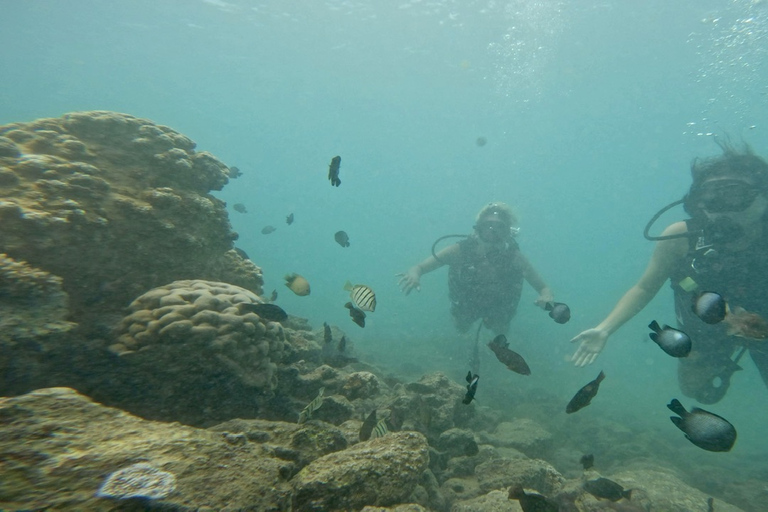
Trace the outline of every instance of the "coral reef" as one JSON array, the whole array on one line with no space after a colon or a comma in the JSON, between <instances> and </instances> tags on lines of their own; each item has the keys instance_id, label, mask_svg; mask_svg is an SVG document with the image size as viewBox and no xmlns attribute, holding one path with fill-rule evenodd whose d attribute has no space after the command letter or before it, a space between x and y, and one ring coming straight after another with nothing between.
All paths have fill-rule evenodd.
<instances>
[{"instance_id":1,"label":"coral reef","mask_svg":"<svg viewBox=\"0 0 768 512\"><path fill-rule=\"evenodd\" d=\"M147 372L160 372L178 379L187 375L197 382L207 374L231 373L243 385L265 389L274 389L276 385L274 360L280 361L284 338L283 328L277 323L263 320L244 306L263 302L259 296L243 288L225 283L199 280L184 280L171 283L151 290L134 300L128 307L129 313L123 320L118 330L117 342L109 346L111 350ZM196 372L189 372L193 368L198 368Z\"/></svg>"},{"instance_id":2,"label":"coral reef","mask_svg":"<svg viewBox=\"0 0 768 512\"><path fill-rule=\"evenodd\" d=\"M171 473L162 471L151 465L144 463L137 463L110 474L96 493L96 497L120 499L140 498L157 499L165 498L175 490L176 477Z\"/></svg>"},{"instance_id":3,"label":"coral reef","mask_svg":"<svg viewBox=\"0 0 768 512\"><path fill-rule=\"evenodd\" d=\"M68 113L61 117L0 126L0 251L62 278L62 286L69 296L70 317L86 332L101 335L110 315L114 315L132 299L149 289L179 279L199 278L227 281L261 294L262 279L260 269L230 250L237 235L231 230L224 203L208 194L212 190L220 190L228 181L229 169L211 154L195 151L195 142L167 127L125 114L102 111Z\"/></svg>"}]
</instances>

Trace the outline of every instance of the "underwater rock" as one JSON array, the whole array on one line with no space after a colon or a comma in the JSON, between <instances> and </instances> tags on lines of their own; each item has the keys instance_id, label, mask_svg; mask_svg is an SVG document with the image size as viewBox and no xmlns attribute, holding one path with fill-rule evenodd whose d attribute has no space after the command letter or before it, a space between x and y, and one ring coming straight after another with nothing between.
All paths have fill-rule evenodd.
<instances>
[{"instance_id":1,"label":"underwater rock","mask_svg":"<svg viewBox=\"0 0 768 512\"><path fill-rule=\"evenodd\" d=\"M500 490L495 490L488 493L469 500L463 500L455 502L451 508L451 512L519 512L522 510L516 501L513 501L508 498L508 493Z\"/></svg>"},{"instance_id":2,"label":"underwater rock","mask_svg":"<svg viewBox=\"0 0 768 512\"><path fill-rule=\"evenodd\" d=\"M117 340L109 349L135 366L137 370L149 373L174 375L176 379L189 373L190 384L199 383L207 375L227 375L246 386L262 389L273 389L277 386L274 360L280 360L284 339L282 328L278 323L266 321L246 308L238 308L239 304L263 303L262 299L248 290L226 283L198 280L178 281L153 289L137 298L128 306L129 313L123 320L117 330ZM198 372L189 372L189 368L197 368Z\"/></svg>"},{"instance_id":3,"label":"underwater rock","mask_svg":"<svg viewBox=\"0 0 768 512\"><path fill-rule=\"evenodd\" d=\"M345 450L320 457L301 470L292 480L294 486L293 511L335 510L358 510L366 506L387 506L403 503L413 491L428 463L428 452L426 439L421 434L414 432L396 432L365 442L359 443Z\"/></svg>"},{"instance_id":4,"label":"underwater rock","mask_svg":"<svg viewBox=\"0 0 768 512\"><path fill-rule=\"evenodd\" d=\"M462 429L455 428L442 432L434 444L435 448L441 451L450 458L465 456L473 456L479 453L479 449L474 437L473 431Z\"/></svg>"},{"instance_id":5,"label":"underwater rock","mask_svg":"<svg viewBox=\"0 0 768 512\"><path fill-rule=\"evenodd\" d=\"M105 315L117 315L132 298L156 286L189 276L230 282L260 294L263 282L260 269L250 262L229 254L237 234L232 231L224 203L207 192L221 189L228 181L228 167L208 153L195 151L195 143L180 133L147 120L114 111L73 112L62 117L0 125L0 234L4 252L14 259L24 260L63 279L63 288L69 296L70 316L84 333L101 330Z\"/></svg>"},{"instance_id":6,"label":"underwater rock","mask_svg":"<svg viewBox=\"0 0 768 512\"><path fill-rule=\"evenodd\" d=\"M144 420L119 410L102 406L68 388L49 388L12 398L0 398L0 475L0 510L54 510L66 512L113 510L116 505L95 495L105 478L115 471L139 461L175 475L175 491L164 498L158 499L156 505L166 510L287 510L290 505L291 487L284 476L292 464L273 456L259 444L249 443L234 445L226 441L220 433L184 426L177 423L163 423Z\"/></svg>"},{"instance_id":7,"label":"underwater rock","mask_svg":"<svg viewBox=\"0 0 768 512\"><path fill-rule=\"evenodd\" d=\"M164 498L175 491L176 477L171 473L162 471L149 464L143 463L137 463L112 473L108 476L96 493L96 497L118 499L145 498L154 500Z\"/></svg>"},{"instance_id":8,"label":"underwater rock","mask_svg":"<svg viewBox=\"0 0 768 512\"><path fill-rule=\"evenodd\" d=\"M379 394L381 389L385 386L375 375L369 372L355 372L346 376L341 386L340 393L350 400L372 398Z\"/></svg>"},{"instance_id":9,"label":"underwater rock","mask_svg":"<svg viewBox=\"0 0 768 512\"><path fill-rule=\"evenodd\" d=\"M482 442L490 444L499 447L511 447L516 449L530 457L543 457L547 455L552 448L552 434L541 425L533 420L526 418L522 418L509 422L503 422L498 425L492 434L481 433Z\"/></svg>"},{"instance_id":10,"label":"underwater rock","mask_svg":"<svg viewBox=\"0 0 768 512\"><path fill-rule=\"evenodd\" d=\"M545 495L553 495L563 484L565 480L559 472L546 461L535 459L494 459L478 465L475 470L475 474L479 482L480 487L483 492L488 492L492 490L506 488L519 485L525 488L533 489Z\"/></svg>"},{"instance_id":11,"label":"underwater rock","mask_svg":"<svg viewBox=\"0 0 768 512\"><path fill-rule=\"evenodd\" d=\"M445 431L455 427L468 427L475 415L475 408L461 403L466 391L466 387L451 380L441 372L424 375L419 381L406 384L405 389L409 394L397 398L392 407L393 411L404 418L403 428L423 432L431 441Z\"/></svg>"},{"instance_id":12,"label":"underwater rock","mask_svg":"<svg viewBox=\"0 0 768 512\"><path fill-rule=\"evenodd\" d=\"M427 509L420 505L411 503L409 504L404 504L398 505L391 507L383 507L367 506L362 508L360 512L429 512Z\"/></svg>"}]
</instances>

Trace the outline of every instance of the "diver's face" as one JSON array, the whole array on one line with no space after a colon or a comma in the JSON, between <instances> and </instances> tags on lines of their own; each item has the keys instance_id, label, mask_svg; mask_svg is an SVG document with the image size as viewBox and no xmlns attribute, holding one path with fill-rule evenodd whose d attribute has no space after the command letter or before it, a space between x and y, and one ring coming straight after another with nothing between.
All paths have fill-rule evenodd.
<instances>
[{"instance_id":1,"label":"diver's face","mask_svg":"<svg viewBox=\"0 0 768 512\"><path fill-rule=\"evenodd\" d=\"M506 240L510 233L510 228L503 222L497 219L484 219L476 224L476 230L479 238L484 242L493 244L494 243L500 243Z\"/></svg>"},{"instance_id":2,"label":"diver's face","mask_svg":"<svg viewBox=\"0 0 768 512\"><path fill-rule=\"evenodd\" d=\"M768 201L751 182L744 180L724 177L711 179L701 185L699 203L709 219L715 220L726 216L741 225L746 225L760 221L768 206Z\"/></svg>"}]
</instances>

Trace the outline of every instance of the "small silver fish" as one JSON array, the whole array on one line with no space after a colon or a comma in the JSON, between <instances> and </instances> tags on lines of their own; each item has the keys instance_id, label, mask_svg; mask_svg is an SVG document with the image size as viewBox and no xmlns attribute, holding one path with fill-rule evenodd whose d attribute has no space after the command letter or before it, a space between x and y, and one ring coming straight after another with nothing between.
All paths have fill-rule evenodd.
<instances>
[{"instance_id":1,"label":"small silver fish","mask_svg":"<svg viewBox=\"0 0 768 512\"><path fill-rule=\"evenodd\" d=\"M312 414L322 406L323 400L324 387L321 387L318 392L318 396L314 399L301 411L299 415L298 424L303 424L312 417Z\"/></svg>"},{"instance_id":2,"label":"small silver fish","mask_svg":"<svg viewBox=\"0 0 768 512\"><path fill-rule=\"evenodd\" d=\"M374 312L377 304L375 294L371 288L365 285L360 284L354 285L349 281L347 281L343 289L350 292L350 296L354 304L360 309L364 311Z\"/></svg>"}]
</instances>

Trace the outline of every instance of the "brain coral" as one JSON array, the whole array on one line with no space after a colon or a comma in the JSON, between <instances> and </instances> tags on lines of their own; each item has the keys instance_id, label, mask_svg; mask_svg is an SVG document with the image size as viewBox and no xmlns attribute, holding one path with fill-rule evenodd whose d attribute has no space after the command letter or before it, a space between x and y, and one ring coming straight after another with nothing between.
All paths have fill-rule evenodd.
<instances>
[{"instance_id":1,"label":"brain coral","mask_svg":"<svg viewBox=\"0 0 768 512\"><path fill-rule=\"evenodd\" d=\"M275 361L281 358L285 336L281 324L264 320L241 305L264 302L260 297L243 288L225 283L197 280L184 280L153 289L134 300L129 307L130 312L123 320L118 330L117 341L109 349L128 360L132 360L147 371L176 375L174 385L178 385L180 379L190 378L190 383L205 381L205 376L227 374L245 386L271 389L276 386Z\"/></svg>"},{"instance_id":2,"label":"brain coral","mask_svg":"<svg viewBox=\"0 0 768 512\"><path fill-rule=\"evenodd\" d=\"M195 151L195 142L171 129L148 120L113 112L74 112L61 117L0 126L0 251L60 277L69 298L70 315L87 333L90 321L97 325L99 316L118 313L132 298L153 287L179 279L200 278L228 281L261 294L262 279L260 269L231 250L237 235L231 229L224 203L207 192L221 189L228 181L229 168L209 153Z\"/></svg>"}]
</instances>

